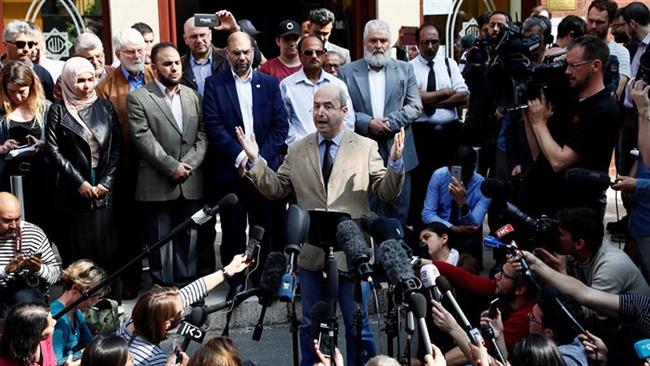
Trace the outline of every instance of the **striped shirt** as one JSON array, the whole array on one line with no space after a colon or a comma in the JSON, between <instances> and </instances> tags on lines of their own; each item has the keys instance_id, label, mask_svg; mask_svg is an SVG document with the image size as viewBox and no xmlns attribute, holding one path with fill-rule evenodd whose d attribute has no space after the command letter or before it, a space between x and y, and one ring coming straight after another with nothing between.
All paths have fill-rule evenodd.
<instances>
[{"instance_id":1,"label":"striped shirt","mask_svg":"<svg viewBox=\"0 0 650 366\"><path fill-rule=\"evenodd\" d=\"M641 328L647 331L650 329L650 297L642 294L634 293L625 293L619 295L619 314L622 319L634 323L639 324Z\"/></svg>"},{"instance_id":2,"label":"striped shirt","mask_svg":"<svg viewBox=\"0 0 650 366\"><path fill-rule=\"evenodd\" d=\"M154 344L141 336L136 336L126 328L132 323L132 318L129 316L124 319L120 330L116 334L129 342L129 351L133 357L134 361L134 366L165 366L169 355L164 353L158 344ZM180 289L180 293L182 302L184 308L197 301L203 298L207 295L207 287L204 280L201 278Z\"/></svg>"},{"instance_id":3,"label":"striped shirt","mask_svg":"<svg viewBox=\"0 0 650 366\"><path fill-rule=\"evenodd\" d=\"M38 226L22 220L21 227L20 247L15 238L0 238L0 288L7 286L7 280L12 279L15 275L14 273L6 275L5 270L6 265L19 255L24 254L28 255L37 253L41 253L41 268L36 274L40 278L51 285L58 281L61 269L59 264L56 259L49 242L44 232Z\"/></svg>"}]
</instances>

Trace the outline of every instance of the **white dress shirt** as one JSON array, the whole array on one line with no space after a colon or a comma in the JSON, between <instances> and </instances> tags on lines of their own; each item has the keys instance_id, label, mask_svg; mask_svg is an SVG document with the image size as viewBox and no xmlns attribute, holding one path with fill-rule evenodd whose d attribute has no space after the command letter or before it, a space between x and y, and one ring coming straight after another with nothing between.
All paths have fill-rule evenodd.
<instances>
[{"instance_id":1,"label":"white dress shirt","mask_svg":"<svg viewBox=\"0 0 650 366\"><path fill-rule=\"evenodd\" d=\"M344 123L347 128L354 132L355 120L355 116L351 99L346 84L335 76L322 70L318 81L314 83L307 77L303 69L300 70L282 80L280 85L284 106L287 111L287 115L289 120L289 130L288 135L285 141L287 145L295 142L312 133L316 132L316 129L312 113L314 96L320 85L335 84L344 90L347 98L347 103L348 111L344 117Z\"/></svg>"},{"instance_id":2,"label":"white dress shirt","mask_svg":"<svg viewBox=\"0 0 650 366\"><path fill-rule=\"evenodd\" d=\"M252 80L253 70L251 70L247 76L242 79L231 70L234 79L241 113L244 126L245 135L248 137L253 133L254 123L253 115ZM239 167L246 156L245 150L242 150L235 160L235 167Z\"/></svg>"},{"instance_id":3,"label":"white dress shirt","mask_svg":"<svg viewBox=\"0 0 650 366\"><path fill-rule=\"evenodd\" d=\"M450 88L457 92L461 92L469 94L468 88L457 64L453 59L449 59L449 70L451 73L451 78L446 65L444 56L437 56L434 60L434 68L436 85L435 90L440 90L446 88ZM428 115L423 111L422 115L415 122L423 122L441 124L452 122L458 118L456 108L436 108L434 115ZM418 86L422 92L426 92L427 88L429 69L428 60L419 55L410 62L413 67Z\"/></svg>"},{"instance_id":4,"label":"white dress shirt","mask_svg":"<svg viewBox=\"0 0 650 366\"><path fill-rule=\"evenodd\" d=\"M183 130L182 105L180 95L180 86L177 85L176 91L170 92L158 79L154 79L156 83L161 90L163 94L165 101L170 108L172 112L174 119L178 126L180 131L184 131Z\"/></svg>"},{"instance_id":5,"label":"white dress shirt","mask_svg":"<svg viewBox=\"0 0 650 366\"><path fill-rule=\"evenodd\" d=\"M368 73L368 77L371 101L371 104L373 112L373 117L378 118L384 117L385 96L386 90L386 78L385 67L378 71L374 71L369 65Z\"/></svg>"}]
</instances>

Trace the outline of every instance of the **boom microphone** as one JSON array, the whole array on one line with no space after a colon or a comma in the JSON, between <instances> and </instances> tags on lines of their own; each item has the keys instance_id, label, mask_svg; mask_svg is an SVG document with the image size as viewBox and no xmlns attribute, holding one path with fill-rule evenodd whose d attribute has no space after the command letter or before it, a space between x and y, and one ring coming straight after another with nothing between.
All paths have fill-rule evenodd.
<instances>
[{"instance_id":1,"label":"boom microphone","mask_svg":"<svg viewBox=\"0 0 650 366\"><path fill-rule=\"evenodd\" d=\"M380 244L382 265L390 283L398 287L402 292L405 295L418 290L421 286L419 280L415 277L413 269L410 262L410 258L401 243L393 238Z\"/></svg>"},{"instance_id":2,"label":"boom microphone","mask_svg":"<svg viewBox=\"0 0 650 366\"><path fill-rule=\"evenodd\" d=\"M371 253L370 248L367 243L365 237L360 228L354 221L348 219L342 221L337 225L336 238L337 242L343 250L350 268L355 268L361 279L372 283L372 270L369 263Z\"/></svg>"},{"instance_id":3,"label":"boom microphone","mask_svg":"<svg viewBox=\"0 0 650 366\"><path fill-rule=\"evenodd\" d=\"M425 298L421 293L417 292L412 292L408 298L408 302L410 307L414 314L417 319L421 339L424 344L425 349L425 353L434 356L434 355L425 319L426 314L427 302Z\"/></svg>"},{"instance_id":4,"label":"boom microphone","mask_svg":"<svg viewBox=\"0 0 650 366\"><path fill-rule=\"evenodd\" d=\"M281 278L284 273L287 266L287 261L285 255L279 252L271 252L266 259L264 270L261 276L259 286L261 290L261 296L259 296L259 303L263 306L256 326L253 333L252 339L256 341L260 341L263 328L263 322L267 307L271 305L272 301L276 294L280 285Z\"/></svg>"}]
</instances>

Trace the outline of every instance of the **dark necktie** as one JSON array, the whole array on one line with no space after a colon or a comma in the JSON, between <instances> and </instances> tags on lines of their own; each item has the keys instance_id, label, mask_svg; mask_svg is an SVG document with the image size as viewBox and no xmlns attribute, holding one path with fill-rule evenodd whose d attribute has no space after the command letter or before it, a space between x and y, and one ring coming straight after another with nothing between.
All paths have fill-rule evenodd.
<instances>
[{"instance_id":1,"label":"dark necktie","mask_svg":"<svg viewBox=\"0 0 650 366\"><path fill-rule=\"evenodd\" d=\"M429 61L427 65L429 66L429 71L427 81L427 85L426 92L431 92L436 90L436 83L434 67L434 63L433 61ZM424 106L424 110L426 115L430 116L434 114L436 109L434 106L433 106L429 104Z\"/></svg>"},{"instance_id":2,"label":"dark necktie","mask_svg":"<svg viewBox=\"0 0 650 366\"><path fill-rule=\"evenodd\" d=\"M330 153L330 149L333 142L332 140L322 140L325 145L325 150L323 158L322 169L322 174L324 182L325 188L327 189L328 182L332 171L333 163Z\"/></svg>"}]
</instances>

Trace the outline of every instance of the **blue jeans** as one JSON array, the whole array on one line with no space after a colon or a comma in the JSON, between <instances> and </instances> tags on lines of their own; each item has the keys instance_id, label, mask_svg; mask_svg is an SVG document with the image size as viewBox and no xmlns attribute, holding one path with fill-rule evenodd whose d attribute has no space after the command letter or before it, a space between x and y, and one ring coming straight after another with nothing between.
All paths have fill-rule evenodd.
<instances>
[{"instance_id":1,"label":"blue jeans","mask_svg":"<svg viewBox=\"0 0 650 366\"><path fill-rule=\"evenodd\" d=\"M354 281L347 279L339 278L339 287L338 300L345 327L346 351L346 366L362 366L371 358L377 354L373 336L368 322L367 309L369 294L369 286L368 282L362 282L362 310L364 314L362 333L363 353L361 357L361 364L357 364L356 359L357 354L356 337L356 330L353 324L353 317L356 311L356 305L354 299ZM317 360L313 347L313 341L310 333L312 320L309 312L316 302L325 300L325 283L321 272L315 272L299 268L298 275L300 283L303 312L303 320L300 328L301 366L312 366Z\"/></svg>"}]
</instances>

